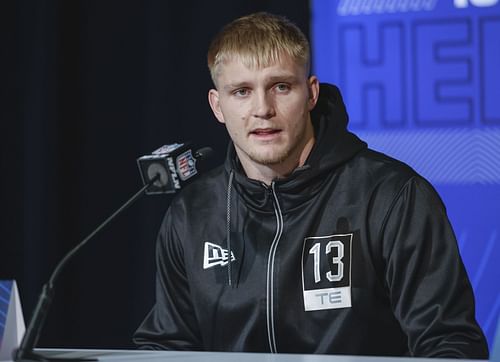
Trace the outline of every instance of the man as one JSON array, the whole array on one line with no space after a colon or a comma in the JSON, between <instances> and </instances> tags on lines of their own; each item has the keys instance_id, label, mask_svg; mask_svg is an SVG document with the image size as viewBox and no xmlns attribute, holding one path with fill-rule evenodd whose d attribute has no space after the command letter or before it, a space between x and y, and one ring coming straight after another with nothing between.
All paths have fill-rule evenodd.
<instances>
[{"instance_id":1,"label":"man","mask_svg":"<svg viewBox=\"0 0 500 362\"><path fill-rule=\"evenodd\" d=\"M208 63L215 86L208 94L209 103L217 119L225 125L232 140L224 166L210 172L186 188L171 204L160 230L157 247L157 302L134 336L135 343L144 348L196 350L279 352L487 358L488 352L484 337L474 318L474 299L444 207L431 185L404 164L367 148L366 144L346 130L347 117L339 91L331 85L320 85L316 76L309 76L309 44L297 27L284 18L264 13L257 13L236 20L225 27L212 42L208 54Z\"/></svg>"}]
</instances>

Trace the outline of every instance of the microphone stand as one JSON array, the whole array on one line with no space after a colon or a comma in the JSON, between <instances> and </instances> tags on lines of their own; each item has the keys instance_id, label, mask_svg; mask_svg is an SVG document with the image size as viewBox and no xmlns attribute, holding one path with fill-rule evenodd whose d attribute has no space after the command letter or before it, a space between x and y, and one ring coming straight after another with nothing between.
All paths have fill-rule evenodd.
<instances>
[{"instance_id":1,"label":"microphone stand","mask_svg":"<svg viewBox=\"0 0 500 362\"><path fill-rule=\"evenodd\" d=\"M160 178L160 174L156 174L153 178L100 225L91 233L77 245L58 263L49 280L43 287L36 306L29 324L24 335L19 348L15 351L13 357L15 362L30 361L96 361L97 359L88 358L84 359L80 358L56 358L46 357L36 353L33 350L38 341L41 329L43 325L54 294L55 283L61 272L71 258L111 221L141 197L150 186Z\"/></svg>"}]
</instances>

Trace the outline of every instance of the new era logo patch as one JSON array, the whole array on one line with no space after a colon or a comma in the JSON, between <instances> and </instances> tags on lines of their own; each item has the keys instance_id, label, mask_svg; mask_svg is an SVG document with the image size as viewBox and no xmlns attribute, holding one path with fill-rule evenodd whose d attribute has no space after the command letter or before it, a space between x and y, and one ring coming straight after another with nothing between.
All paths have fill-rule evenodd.
<instances>
[{"instance_id":1,"label":"new era logo patch","mask_svg":"<svg viewBox=\"0 0 500 362\"><path fill-rule=\"evenodd\" d=\"M204 247L204 257L203 268L208 269L218 265L219 266L224 266L228 264L228 251L217 245L209 242L205 242ZM233 252L231 252L231 262L235 260Z\"/></svg>"}]
</instances>

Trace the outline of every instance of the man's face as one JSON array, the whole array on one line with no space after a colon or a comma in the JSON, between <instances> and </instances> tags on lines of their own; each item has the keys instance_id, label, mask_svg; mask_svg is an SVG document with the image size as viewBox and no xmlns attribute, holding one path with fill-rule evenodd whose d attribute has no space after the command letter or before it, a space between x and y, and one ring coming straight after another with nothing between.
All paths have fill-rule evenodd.
<instances>
[{"instance_id":1,"label":"man's face","mask_svg":"<svg viewBox=\"0 0 500 362\"><path fill-rule=\"evenodd\" d=\"M217 90L212 89L209 93L209 101L215 115L220 122L225 124L243 166L259 167L261 165L271 166L281 164L299 159L306 145L313 142L314 135L309 113L316 103L320 85L316 77L307 77L305 67L285 58L280 63L259 69L249 69L237 58L220 65L217 81Z\"/></svg>"}]
</instances>

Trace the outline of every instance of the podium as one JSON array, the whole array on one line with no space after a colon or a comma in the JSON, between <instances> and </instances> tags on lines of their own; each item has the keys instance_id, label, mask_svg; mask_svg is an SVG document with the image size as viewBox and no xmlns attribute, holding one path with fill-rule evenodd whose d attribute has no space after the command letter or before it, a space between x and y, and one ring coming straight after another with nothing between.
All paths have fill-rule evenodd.
<instances>
[{"instance_id":1,"label":"podium","mask_svg":"<svg viewBox=\"0 0 500 362\"><path fill-rule=\"evenodd\" d=\"M82 349L36 349L35 351L40 354L49 358L93 358L99 361L127 361L131 362L136 361L149 361L153 362L157 361L176 362L232 362L236 361L241 362L297 362L388 362L436 362L436 359L425 358L397 357L384 357L337 355L284 354L225 352L159 351L127 350L104 350ZM439 359L439 362L456 362L456 359ZM460 360L466 362L479 361L477 360Z\"/></svg>"}]
</instances>

